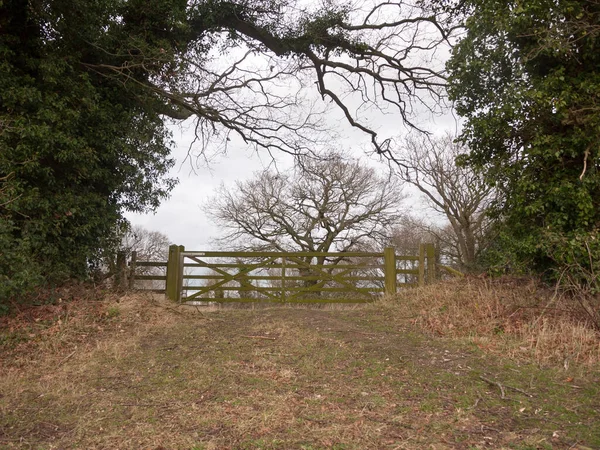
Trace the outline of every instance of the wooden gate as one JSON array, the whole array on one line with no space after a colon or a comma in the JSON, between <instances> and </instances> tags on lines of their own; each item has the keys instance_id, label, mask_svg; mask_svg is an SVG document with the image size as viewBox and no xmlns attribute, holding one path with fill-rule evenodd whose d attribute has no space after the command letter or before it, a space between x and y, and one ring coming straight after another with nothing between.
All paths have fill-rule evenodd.
<instances>
[{"instance_id":1,"label":"wooden gate","mask_svg":"<svg viewBox=\"0 0 600 450\"><path fill-rule=\"evenodd\" d=\"M184 246L170 246L166 278L166 294L170 299L180 302L192 301L215 302L264 302L297 303L370 302L383 294L396 292L398 274L403 274L405 284L424 284L426 271L425 259L434 263L433 247L422 246L419 256L396 256L392 247L381 253L363 252L328 253L306 252L201 252L185 251ZM411 267L397 268L397 261L411 261ZM433 279L434 264L428 264L428 275Z\"/></svg>"}]
</instances>

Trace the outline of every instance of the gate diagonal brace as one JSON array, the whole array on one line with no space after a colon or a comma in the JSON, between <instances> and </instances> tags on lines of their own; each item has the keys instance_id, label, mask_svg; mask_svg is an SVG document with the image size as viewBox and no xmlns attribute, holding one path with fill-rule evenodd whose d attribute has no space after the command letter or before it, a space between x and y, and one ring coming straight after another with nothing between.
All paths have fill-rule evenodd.
<instances>
[{"instance_id":1,"label":"gate diagonal brace","mask_svg":"<svg viewBox=\"0 0 600 450\"><path fill-rule=\"evenodd\" d=\"M301 291L288 297L288 300L293 300L308 292L317 291L324 286L327 282L332 281L337 283L354 291L355 287L342 277L356 268L343 269L343 265L332 265L331 269L340 270L339 272L334 274L328 272L324 269L319 267L315 267L307 263L300 258L294 257L288 257L288 260L295 262L299 265L311 270L315 273L316 276L323 276L324 280L320 281L306 289L306 291Z\"/></svg>"},{"instance_id":2,"label":"gate diagonal brace","mask_svg":"<svg viewBox=\"0 0 600 450\"><path fill-rule=\"evenodd\" d=\"M222 275L223 275L223 280L219 281L212 285L198 290L195 294L187 297L187 299L193 299L203 294L214 290L230 281L236 281L243 282L246 286L244 287L250 287L259 288L251 283L252 282L247 281L247 274L255 269L260 268L272 263L277 258L271 258L254 264L242 266L237 273L232 274L212 264L207 263L195 256L184 255L184 258L188 258L202 267L209 268Z\"/></svg>"}]
</instances>

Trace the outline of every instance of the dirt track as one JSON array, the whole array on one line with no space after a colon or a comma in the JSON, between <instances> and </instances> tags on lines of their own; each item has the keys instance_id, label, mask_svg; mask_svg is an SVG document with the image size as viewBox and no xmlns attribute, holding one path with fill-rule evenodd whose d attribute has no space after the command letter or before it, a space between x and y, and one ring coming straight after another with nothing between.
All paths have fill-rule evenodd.
<instances>
[{"instance_id":1,"label":"dirt track","mask_svg":"<svg viewBox=\"0 0 600 450\"><path fill-rule=\"evenodd\" d=\"M142 302L122 302L107 308L106 319L73 348L65 337L63 345L53 345L44 357L18 362L18 355L11 353L0 383L0 448L292 449L553 448L600 448L600 391L595 378L565 381L562 373L518 365L485 356L478 348L424 335L411 329L409 321L391 321L386 310L372 306L339 310L282 308L247 310L172 310L160 305L145 308Z\"/></svg>"}]
</instances>

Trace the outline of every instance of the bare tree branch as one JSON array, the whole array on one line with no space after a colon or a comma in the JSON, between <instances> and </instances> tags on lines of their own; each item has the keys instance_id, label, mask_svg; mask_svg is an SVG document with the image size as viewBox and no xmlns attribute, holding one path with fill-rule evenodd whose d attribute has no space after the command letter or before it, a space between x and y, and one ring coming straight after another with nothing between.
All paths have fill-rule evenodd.
<instances>
[{"instance_id":1,"label":"bare tree branch","mask_svg":"<svg viewBox=\"0 0 600 450\"><path fill-rule=\"evenodd\" d=\"M402 150L397 157L400 162L397 173L400 178L416 187L427 200L430 207L448 220L452 233L439 226L428 226L428 232L436 234L447 250L446 256L465 269L472 268L479 253L482 250L490 222L485 212L497 196L496 190L485 181L483 176L470 168L457 165L456 158L466 153L466 148L455 142L450 134L438 138L429 138L425 136L407 139Z\"/></svg>"},{"instance_id":2,"label":"bare tree branch","mask_svg":"<svg viewBox=\"0 0 600 450\"><path fill-rule=\"evenodd\" d=\"M162 102L160 113L177 120L194 117L197 140L201 153L218 141L225 152L233 139L237 139L256 148L283 151L297 155L311 152L324 127L323 115L330 105L338 108L349 123L369 136L377 153L395 159L388 138L380 136L376 125L366 119L373 112L399 114L405 127L419 129L414 117L417 108L433 110L443 101L445 81L442 64L436 61L436 51L447 44L454 30L449 16L440 13L435 16L406 1L364 3L352 8L346 5L328 4L320 7L302 8L294 1L237 0L227 1L212 0L191 3L188 9L188 45L182 55L168 49L150 50L140 48L111 57L117 64L89 64L88 68L153 92ZM315 104L314 86L322 99L329 99L331 103ZM140 78L139 71L149 76ZM220 48L218 55L212 49Z\"/></svg>"}]
</instances>

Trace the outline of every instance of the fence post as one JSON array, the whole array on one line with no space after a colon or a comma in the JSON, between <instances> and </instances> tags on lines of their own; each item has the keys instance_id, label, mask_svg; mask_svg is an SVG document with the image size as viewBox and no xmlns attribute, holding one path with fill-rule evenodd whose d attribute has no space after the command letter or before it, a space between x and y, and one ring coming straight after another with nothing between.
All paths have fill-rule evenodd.
<instances>
[{"instance_id":1,"label":"fence post","mask_svg":"<svg viewBox=\"0 0 600 450\"><path fill-rule=\"evenodd\" d=\"M178 301L179 297L178 289L179 281L179 246L175 245L171 245L169 248L169 255L167 265L166 294L167 298L174 301Z\"/></svg>"},{"instance_id":2,"label":"fence post","mask_svg":"<svg viewBox=\"0 0 600 450\"><path fill-rule=\"evenodd\" d=\"M136 268L137 258L137 252L132 250L130 264L129 263L128 283L129 290L134 289L135 283Z\"/></svg>"},{"instance_id":3,"label":"fence post","mask_svg":"<svg viewBox=\"0 0 600 450\"><path fill-rule=\"evenodd\" d=\"M284 303L286 302L286 257L282 257L281 259L282 263L281 276L282 274L281 287L281 302Z\"/></svg>"},{"instance_id":4,"label":"fence post","mask_svg":"<svg viewBox=\"0 0 600 450\"><path fill-rule=\"evenodd\" d=\"M436 263L435 246L431 243L426 244L427 260L427 282L430 284L436 281Z\"/></svg>"},{"instance_id":5,"label":"fence post","mask_svg":"<svg viewBox=\"0 0 600 450\"><path fill-rule=\"evenodd\" d=\"M114 287L115 289L119 290L125 287L126 275L126 256L124 251L118 251L116 259L116 269Z\"/></svg>"},{"instance_id":6,"label":"fence post","mask_svg":"<svg viewBox=\"0 0 600 450\"><path fill-rule=\"evenodd\" d=\"M384 248L384 267L385 289L385 294L389 295L397 293L397 281L396 260L395 249L390 247Z\"/></svg>"},{"instance_id":7,"label":"fence post","mask_svg":"<svg viewBox=\"0 0 600 450\"><path fill-rule=\"evenodd\" d=\"M419 247L419 259L418 272L419 270L418 279L418 284L420 287L424 286L425 280L425 253L426 255L425 246L426 244L421 243Z\"/></svg>"},{"instance_id":8,"label":"fence post","mask_svg":"<svg viewBox=\"0 0 600 450\"><path fill-rule=\"evenodd\" d=\"M182 254L185 250L185 246L178 246L177 259L177 288L175 301L180 302L182 297L183 288L184 280L184 258Z\"/></svg>"}]
</instances>

